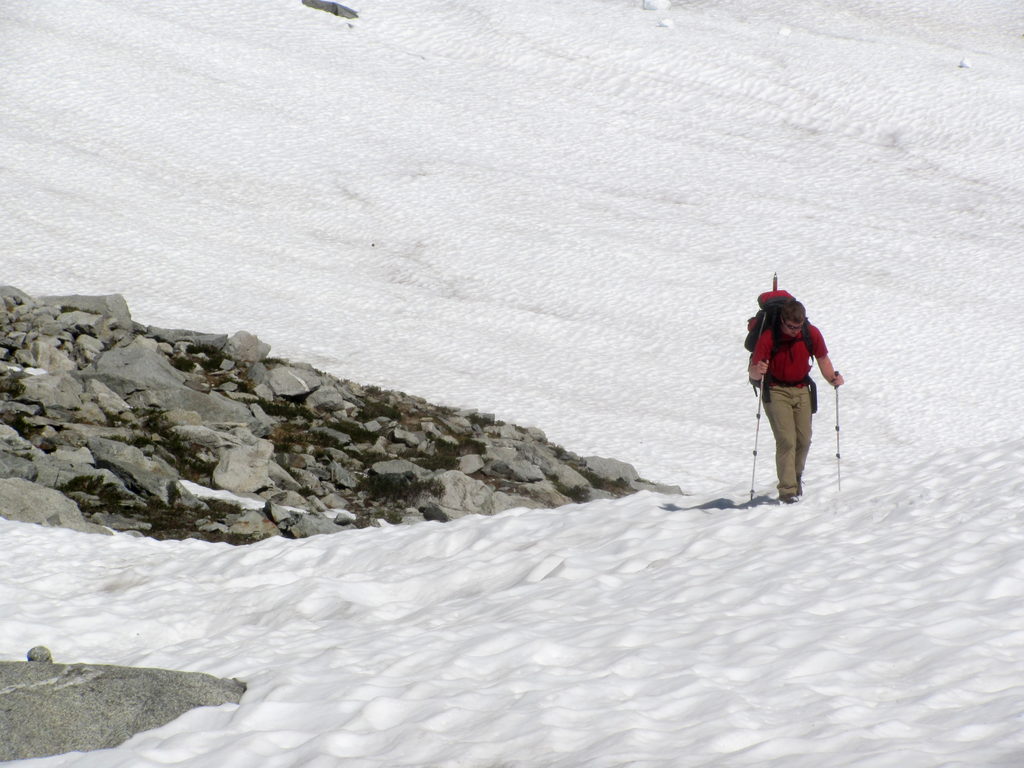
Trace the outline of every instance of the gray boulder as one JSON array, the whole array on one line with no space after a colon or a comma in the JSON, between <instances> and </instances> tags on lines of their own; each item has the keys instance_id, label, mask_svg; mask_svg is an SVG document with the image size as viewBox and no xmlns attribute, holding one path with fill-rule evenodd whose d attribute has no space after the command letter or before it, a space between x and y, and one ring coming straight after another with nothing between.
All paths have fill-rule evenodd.
<instances>
[{"instance_id":1,"label":"gray boulder","mask_svg":"<svg viewBox=\"0 0 1024 768\"><path fill-rule=\"evenodd\" d=\"M38 297L38 303L76 309L86 312L109 316L114 319L119 327L129 330L134 326L127 303L121 294L111 294L94 296L72 295Z\"/></svg>"},{"instance_id":2,"label":"gray boulder","mask_svg":"<svg viewBox=\"0 0 1024 768\"><path fill-rule=\"evenodd\" d=\"M159 341L174 344L185 342L198 346L210 347L216 349L223 349L228 339L227 334L212 334L180 329L166 329L153 326L149 326L146 331L148 335Z\"/></svg>"},{"instance_id":3,"label":"gray boulder","mask_svg":"<svg viewBox=\"0 0 1024 768\"><path fill-rule=\"evenodd\" d=\"M112 534L106 528L86 522L76 503L58 491L44 487L20 478L0 478L0 516L11 520L42 525L49 527L63 527L82 532L91 533ZM0 705L0 715L4 711Z\"/></svg>"},{"instance_id":4,"label":"gray boulder","mask_svg":"<svg viewBox=\"0 0 1024 768\"><path fill-rule=\"evenodd\" d=\"M437 500L437 506L451 520L470 514L493 514L501 508L509 508L495 502L495 493L491 487L456 470L450 470L441 473L436 477L441 490Z\"/></svg>"},{"instance_id":5,"label":"gray boulder","mask_svg":"<svg viewBox=\"0 0 1024 768\"><path fill-rule=\"evenodd\" d=\"M2 285L0 288L0 299L14 299L16 304L28 304L33 302L32 297L15 287L8 285Z\"/></svg>"},{"instance_id":6,"label":"gray boulder","mask_svg":"<svg viewBox=\"0 0 1024 768\"><path fill-rule=\"evenodd\" d=\"M236 446L240 442L238 438L228 432L216 430L202 424L179 424L170 428L177 436L193 445L216 451Z\"/></svg>"},{"instance_id":7,"label":"gray boulder","mask_svg":"<svg viewBox=\"0 0 1024 768\"><path fill-rule=\"evenodd\" d=\"M247 406L215 392L205 393L182 386L176 388L152 389L137 392L127 398L131 407L152 408L163 411L193 411L199 414L203 421L214 423L251 424L257 421Z\"/></svg>"},{"instance_id":8,"label":"gray boulder","mask_svg":"<svg viewBox=\"0 0 1024 768\"><path fill-rule=\"evenodd\" d=\"M528 442L521 443L517 451L521 458L540 468L545 475L554 476L560 467L565 466L563 461L557 458L554 451L544 444L539 442ZM526 432L540 431L531 429Z\"/></svg>"},{"instance_id":9,"label":"gray boulder","mask_svg":"<svg viewBox=\"0 0 1024 768\"><path fill-rule=\"evenodd\" d=\"M0 477L7 478L19 478L30 481L35 480L38 474L38 470L35 464L31 460L2 451L0 451Z\"/></svg>"},{"instance_id":10,"label":"gray boulder","mask_svg":"<svg viewBox=\"0 0 1024 768\"><path fill-rule=\"evenodd\" d=\"M19 349L15 355L15 359L26 366L42 369L54 374L67 373L75 370L77 366L74 361L58 348L56 339L48 337L34 341L26 347Z\"/></svg>"},{"instance_id":11,"label":"gray boulder","mask_svg":"<svg viewBox=\"0 0 1024 768\"><path fill-rule=\"evenodd\" d=\"M400 427L396 427L392 430L391 437L391 441L397 443L403 444L407 446L414 447L421 445L424 441L423 434L409 431Z\"/></svg>"},{"instance_id":12,"label":"gray boulder","mask_svg":"<svg viewBox=\"0 0 1024 768\"><path fill-rule=\"evenodd\" d=\"M545 480L545 476L540 468L524 460L514 460L508 464L509 469L514 479L523 483L533 483Z\"/></svg>"},{"instance_id":13,"label":"gray boulder","mask_svg":"<svg viewBox=\"0 0 1024 768\"><path fill-rule=\"evenodd\" d=\"M307 395L317 389L322 383L320 376L312 371L290 366L278 366L268 371L264 384L269 387L275 397L301 397Z\"/></svg>"},{"instance_id":14,"label":"gray boulder","mask_svg":"<svg viewBox=\"0 0 1024 768\"><path fill-rule=\"evenodd\" d=\"M291 491L302 491L302 485L284 468L278 464L276 460L270 460L268 466L268 472L272 485L280 489Z\"/></svg>"},{"instance_id":15,"label":"gray boulder","mask_svg":"<svg viewBox=\"0 0 1024 768\"><path fill-rule=\"evenodd\" d=\"M633 466L627 463L614 459L595 456L590 456L583 459L586 468L601 478L614 482L622 482L629 484L639 479L639 474Z\"/></svg>"},{"instance_id":16,"label":"gray boulder","mask_svg":"<svg viewBox=\"0 0 1024 768\"><path fill-rule=\"evenodd\" d=\"M230 337L224 345L224 352L237 361L252 363L265 359L270 352L271 346L258 339L255 335L245 331L239 331Z\"/></svg>"},{"instance_id":17,"label":"gray boulder","mask_svg":"<svg viewBox=\"0 0 1024 768\"><path fill-rule=\"evenodd\" d=\"M146 456L138 447L100 437L93 437L88 440L88 447L95 458L96 467L110 470L121 479L130 490L141 490L160 499L163 503L170 503L170 485L179 479L179 473L161 458Z\"/></svg>"},{"instance_id":18,"label":"gray boulder","mask_svg":"<svg viewBox=\"0 0 1024 768\"><path fill-rule=\"evenodd\" d=\"M250 537L258 540L282 535L280 531L273 521L266 517L263 512L256 510L249 510L240 514L231 524L228 529L229 533Z\"/></svg>"},{"instance_id":19,"label":"gray boulder","mask_svg":"<svg viewBox=\"0 0 1024 768\"><path fill-rule=\"evenodd\" d=\"M102 485L107 486L122 498L128 499L134 496L124 484L120 478L108 469L97 468L89 463L73 462L58 456L59 450L49 454L33 456L32 463L37 475L33 479L36 483L54 489L63 490L66 485L75 479L94 478Z\"/></svg>"},{"instance_id":20,"label":"gray boulder","mask_svg":"<svg viewBox=\"0 0 1024 768\"><path fill-rule=\"evenodd\" d=\"M335 387L331 386L322 386L310 394L305 401L305 405L316 410L327 412L354 410L356 406L346 398L344 394Z\"/></svg>"},{"instance_id":21,"label":"gray boulder","mask_svg":"<svg viewBox=\"0 0 1024 768\"><path fill-rule=\"evenodd\" d=\"M339 445L347 445L351 443L352 439L348 434L332 428L326 427L314 427L311 431L316 434L330 439Z\"/></svg>"},{"instance_id":22,"label":"gray boulder","mask_svg":"<svg viewBox=\"0 0 1024 768\"><path fill-rule=\"evenodd\" d=\"M88 334L95 337L104 333L105 320L103 315L77 310L61 313L57 318L57 322L64 328L71 331L77 335L82 334Z\"/></svg>"},{"instance_id":23,"label":"gray boulder","mask_svg":"<svg viewBox=\"0 0 1024 768\"><path fill-rule=\"evenodd\" d=\"M183 388L186 377L183 373L174 368L157 348L154 341L139 337L129 345L108 350L95 359L92 364L80 372L79 376L84 379L97 379L124 398L139 390Z\"/></svg>"},{"instance_id":24,"label":"gray boulder","mask_svg":"<svg viewBox=\"0 0 1024 768\"><path fill-rule=\"evenodd\" d=\"M93 362L102 352L104 348L104 344L100 339L84 333L77 336L74 343L75 352L78 358L86 364Z\"/></svg>"},{"instance_id":25,"label":"gray boulder","mask_svg":"<svg viewBox=\"0 0 1024 768\"><path fill-rule=\"evenodd\" d=\"M590 483L585 477L568 465L559 465L554 468L553 473L555 481L570 490L589 487Z\"/></svg>"},{"instance_id":26,"label":"gray boulder","mask_svg":"<svg viewBox=\"0 0 1024 768\"><path fill-rule=\"evenodd\" d=\"M542 508L546 506L553 506L550 504L546 504L530 497L522 495L511 494L501 491L496 491L493 495L491 510L486 514L495 514L509 509L518 508Z\"/></svg>"},{"instance_id":27,"label":"gray boulder","mask_svg":"<svg viewBox=\"0 0 1024 768\"><path fill-rule=\"evenodd\" d=\"M352 19L358 18L358 13L352 9L338 3L325 0L302 0L302 4L308 7L323 11L343 18Z\"/></svg>"},{"instance_id":28,"label":"gray boulder","mask_svg":"<svg viewBox=\"0 0 1024 768\"><path fill-rule=\"evenodd\" d=\"M347 469L337 462L332 462L328 464L329 479L331 483L342 488L353 489L357 487L359 483L358 479Z\"/></svg>"},{"instance_id":29,"label":"gray boulder","mask_svg":"<svg viewBox=\"0 0 1024 768\"><path fill-rule=\"evenodd\" d=\"M83 384L70 375L65 373L60 375L47 375L28 376L21 381L22 389L19 399L23 401L40 404L45 408L61 408L69 410L76 410L82 407Z\"/></svg>"},{"instance_id":30,"label":"gray boulder","mask_svg":"<svg viewBox=\"0 0 1024 768\"><path fill-rule=\"evenodd\" d=\"M522 495L530 500L529 504L518 503L517 506L532 506L539 505L546 508L555 508L572 503L572 499L562 494L552 482L546 480L538 482L526 483L518 487Z\"/></svg>"},{"instance_id":31,"label":"gray boulder","mask_svg":"<svg viewBox=\"0 0 1024 768\"><path fill-rule=\"evenodd\" d=\"M158 669L86 664L69 665L32 661L28 662L0 662L0 761L28 759L74 751L86 751L112 748L122 743L136 733L165 725L193 708L239 702L247 686L238 680L226 680L204 674Z\"/></svg>"},{"instance_id":32,"label":"gray boulder","mask_svg":"<svg viewBox=\"0 0 1024 768\"><path fill-rule=\"evenodd\" d=\"M315 535L334 534L345 529L323 515L316 513L303 514L299 513L292 516L280 526L284 530L290 535L296 538L307 538Z\"/></svg>"},{"instance_id":33,"label":"gray boulder","mask_svg":"<svg viewBox=\"0 0 1024 768\"><path fill-rule=\"evenodd\" d=\"M13 414L22 414L26 416L39 416L42 412L42 408L35 404L28 404L7 400L0 400L0 414L8 413Z\"/></svg>"},{"instance_id":34,"label":"gray boulder","mask_svg":"<svg viewBox=\"0 0 1024 768\"><path fill-rule=\"evenodd\" d=\"M483 458L477 454L469 454L459 457L459 470L465 474L470 475L483 469L485 465Z\"/></svg>"},{"instance_id":35,"label":"gray boulder","mask_svg":"<svg viewBox=\"0 0 1024 768\"><path fill-rule=\"evenodd\" d=\"M21 437L15 429L5 424L0 424L0 449L9 451L20 452L34 452L34 447L31 442Z\"/></svg>"},{"instance_id":36,"label":"gray boulder","mask_svg":"<svg viewBox=\"0 0 1024 768\"><path fill-rule=\"evenodd\" d=\"M88 380L84 390L100 408L105 413L109 415L115 415L131 410L131 406L115 392L102 382L96 379Z\"/></svg>"},{"instance_id":37,"label":"gray boulder","mask_svg":"<svg viewBox=\"0 0 1024 768\"><path fill-rule=\"evenodd\" d=\"M415 478L420 479L431 476L431 472L405 459L391 459L374 463L370 469L371 473L377 475L396 475L405 477L409 479Z\"/></svg>"},{"instance_id":38,"label":"gray boulder","mask_svg":"<svg viewBox=\"0 0 1024 768\"><path fill-rule=\"evenodd\" d=\"M221 449L219 461L212 474L212 479L215 486L238 494L250 493L274 485L270 475L274 446L270 441L256 438L250 434L245 439L239 438L234 445Z\"/></svg>"}]
</instances>

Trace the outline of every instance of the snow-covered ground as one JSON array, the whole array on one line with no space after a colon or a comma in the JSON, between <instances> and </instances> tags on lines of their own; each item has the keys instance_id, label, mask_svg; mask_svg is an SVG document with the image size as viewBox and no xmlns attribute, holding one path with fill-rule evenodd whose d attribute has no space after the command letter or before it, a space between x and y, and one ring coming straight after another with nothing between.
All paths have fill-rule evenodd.
<instances>
[{"instance_id":1,"label":"snow-covered ground","mask_svg":"<svg viewBox=\"0 0 1024 768\"><path fill-rule=\"evenodd\" d=\"M38 760L37 766L340 766L360 768L1016 767L1024 763L1024 402L1018 376L1024 273L1024 15L1017 0L697 0L646 12L638 0L368 1L352 23L286 0L0 4L0 279L33 294L122 292L139 322L214 332L253 331L286 356L337 374L539 427L570 450L627 459L650 480L681 485L687 496L637 495L626 500L243 547L89 536L0 522L0 658L15 659L42 643L60 660L162 666L239 677L251 685L240 706L199 710L111 751ZM795 508L697 509L717 497L748 497L757 404L744 378L743 324L774 273L806 303L848 385L840 390L842 489L837 484L834 395L824 392L803 502ZM757 492L772 492L771 440L764 425Z\"/></svg>"}]
</instances>

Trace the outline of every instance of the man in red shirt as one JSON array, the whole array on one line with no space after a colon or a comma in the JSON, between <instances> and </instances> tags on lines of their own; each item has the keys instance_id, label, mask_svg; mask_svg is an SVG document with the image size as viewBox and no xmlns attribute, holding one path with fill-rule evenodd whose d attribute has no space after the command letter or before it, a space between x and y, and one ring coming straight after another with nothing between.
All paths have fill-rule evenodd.
<instances>
[{"instance_id":1,"label":"man in red shirt","mask_svg":"<svg viewBox=\"0 0 1024 768\"><path fill-rule=\"evenodd\" d=\"M812 405L809 376L812 356L816 361L822 376L834 387L842 386L844 379L834 368L821 332L814 326L806 322L806 311L801 303L794 299L786 302L779 310L778 337L770 327L762 333L755 346L748 372L752 380L761 381L764 405L775 439L779 498L783 503L794 503L802 493L801 479L811 441Z\"/></svg>"}]
</instances>

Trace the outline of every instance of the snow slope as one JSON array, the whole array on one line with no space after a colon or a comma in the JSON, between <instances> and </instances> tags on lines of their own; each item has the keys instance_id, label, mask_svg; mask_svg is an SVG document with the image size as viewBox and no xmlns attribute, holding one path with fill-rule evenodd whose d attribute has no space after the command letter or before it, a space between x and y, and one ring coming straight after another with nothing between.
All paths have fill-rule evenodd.
<instances>
[{"instance_id":1,"label":"snow slope","mask_svg":"<svg viewBox=\"0 0 1024 768\"><path fill-rule=\"evenodd\" d=\"M5 280L31 292L122 292L144 323L261 333L281 355L308 359L326 370L542 426L558 441L635 461L646 475L691 486L734 481L749 433L737 330L774 271L807 305L861 396L851 404L851 461L874 448L907 462L926 444L957 446L1002 439L1006 428L980 414L1005 412L1017 399L1003 379L1012 365L1021 293L1022 15L1014 3L806 3L694 3L669 10L673 30L631 2L490 2L370 4L350 26L293 2L143 4L92 0L73 7L19 2L2 10L7 69L3 87ZM988 318L981 339L974 338L979 313Z\"/></svg>"},{"instance_id":2,"label":"snow slope","mask_svg":"<svg viewBox=\"0 0 1024 768\"><path fill-rule=\"evenodd\" d=\"M242 677L252 686L241 707L194 713L111 752L41 760L38 765L500 766L1016 766L1024 759L1021 732L1021 400L1015 380L1024 266L1019 256L1024 215L1024 12L1011 0L692 1L656 13L626 0L369 2L351 23L289 1L140 3L88 0L0 5L0 239L4 281L34 294L122 292L140 322L210 331L252 330L284 355L338 374L538 426L571 450L628 459L649 479L683 486L686 497L639 496L625 501L238 549L83 536L0 522L0 652L13 659L42 642L61 660L160 665ZM836 483L834 395L824 392L804 501L796 509L702 510L700 504L749 494L756 403L745 381L741 326L774 273L806 303L849 384L841 390L842 493ZM763 433L756 491L771 492L770 437Z\"/></svg>"},{"instance_id":3,"label":"snow slope","mask_svg":"<svg viewBox=\"0 0 1024 768\"><path fill-rule=\"evenodd\" d=\"M271 540L249 547L98 537L1 522L6 555L0 602L4 612L0 644L7 649L48 637L57 655L204 671L245 679L250 686L240 705L196 710L115 750L42 759L33 766L461 766L616 766L765 766L770 768L1016 766L1024 756L1024 623L1021 507L1024 480L1019 476L1000 494L965 493L962 462L952 459L899 473L892 489L853 490L841 504L729 511L680 508L681 499L646 495L552 511L514 511L500 516L296 541ZM974 452L965 457L990 488L1024 459L1024 442L1017 440L1000 452Z\"/></svg>"}]
</instances>

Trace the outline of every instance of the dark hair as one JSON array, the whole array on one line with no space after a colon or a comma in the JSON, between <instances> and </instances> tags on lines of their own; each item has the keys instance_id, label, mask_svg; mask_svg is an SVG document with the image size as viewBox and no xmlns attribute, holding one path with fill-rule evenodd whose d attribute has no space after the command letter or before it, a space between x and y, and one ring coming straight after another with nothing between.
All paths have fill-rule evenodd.
<instances>
[{"instance_id":1,"label":"dark hair","mask_svg":"<svg viewBox=\"0 0 1024 768\"><path fill-rule=\"evenodd\" d=\"M780 315L782 319L792 324L799 323L803 323L806 319L806 311L803 305L795 299L790 299L783 304L780 310Z\"/></svg>"}]
</instances>

